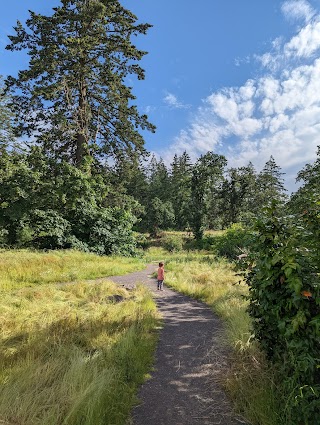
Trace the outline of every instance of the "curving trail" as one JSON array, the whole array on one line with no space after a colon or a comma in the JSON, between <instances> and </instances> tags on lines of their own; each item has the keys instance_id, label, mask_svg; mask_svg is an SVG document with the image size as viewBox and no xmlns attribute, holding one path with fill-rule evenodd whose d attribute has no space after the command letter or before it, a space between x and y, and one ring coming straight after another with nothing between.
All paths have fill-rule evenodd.
<instances>
[{"instance_id":1,"label":"curving trail","mask_svg":"<svg viewBox=\"0 0 320 425\"><path fill-rule=\"evenodd\" d=\"M165 287L163 291L158 291L155 279L150 276L156 269L156 265L148 265L146 270L127 275L107 278L115 282L129 286L138 283L142 283L149 287L154 296L159 310L163 317L164 326L160 333L159 343L157 348L154 369L151 378L142 385L139 394L141 404L134 408L132 414L134 425L233 425L246 424L242 419L233 415L231 404L215 379L215 375L220 374L226 362L226 354L220 346L219 342L222 326L220 320L214 315L209 307L202 303L173 291Z\"/></svg>"}]
</instances>

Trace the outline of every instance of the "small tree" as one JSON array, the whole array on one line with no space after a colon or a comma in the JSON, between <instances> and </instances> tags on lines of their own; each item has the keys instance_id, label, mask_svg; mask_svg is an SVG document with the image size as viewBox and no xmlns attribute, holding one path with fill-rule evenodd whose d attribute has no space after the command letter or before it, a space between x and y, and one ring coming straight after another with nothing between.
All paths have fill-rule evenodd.
<instances>
[{"instance_id":1,"label":"small tree","mask_svg":"<svg viewBox=\"0 0 320 425\"><path fill-rule=\"evenodd\" d=\"M148 215L147 219L148 223L148 229L153 236L157 236L160 229L168 229L174 225L174 213L172 205L170 201L165 202L156 197L152 199L148 208Z\"/></svg>"}]
</instances>

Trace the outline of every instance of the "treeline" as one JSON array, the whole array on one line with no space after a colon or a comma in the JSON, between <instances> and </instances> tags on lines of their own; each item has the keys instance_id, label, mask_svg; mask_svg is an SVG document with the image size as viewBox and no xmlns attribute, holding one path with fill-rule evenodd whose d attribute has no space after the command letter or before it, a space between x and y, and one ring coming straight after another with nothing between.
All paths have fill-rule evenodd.
<instances>
[{"instance_id":1,"label":"treeline","mask_svg":"<svg viewBox=\"0 0 320 425\"><path fill-rule=\"evenodd\" d=\"M2 144L0 160L0 191L1 207L0 224L1 228L0 241L2 246L31 246L39 248L74 248L106 254L115 253L134 254L136 244L132 233L132 229L157 235L160 230L188 230L200 241L205 229L224 229L237 222L249 227L271 201L276 200L283 214L300 213L316 200L319 186L319 158L313 165L309 164L299 173L298 178L302 183L300 189L289 198L286 194L280 169L272 157L258 174L251 163L247 167L227 168L227 160L222 156L209 152L192 163L187 153L175 156L170 166L154 157L147 163L130 158L118 160L113 166L102 165L96 162L89 173L80 169L67 161L48 156L40 146L33 146L26 153Z\"/></svg>"},{"instance_id":2,"label":"treeline","mask_svg":"<svg viewBox=\"0 0 320 425\"><path fill-rule=\"evenodd\" d=\"M157 160L154 155L146 166L137 162L121 162L115 170L117 183L129 195L138 200L143 208L141 212L140 220L136 227L141 230L156 234L159 229L188 230L192 231L197 239L201 239L205 229L222 229L239 222L248 223L269 203L270 199L275 199L284 205L287 198L280 167L276 163L272 155L266 163L261 172L257 173L251 162L246 167L232 168L227 169L227 161L224 156L209 152L199 157L193 164L188 153L184 152L181 156L175 155L171 164L167 167L162 159Z\"/></svg>"}]
</instances>

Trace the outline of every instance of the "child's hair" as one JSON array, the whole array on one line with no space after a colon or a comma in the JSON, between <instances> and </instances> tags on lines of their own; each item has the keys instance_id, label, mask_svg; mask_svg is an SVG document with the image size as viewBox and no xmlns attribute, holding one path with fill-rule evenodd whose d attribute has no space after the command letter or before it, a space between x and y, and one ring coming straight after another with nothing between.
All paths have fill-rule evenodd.
<instances>
[{"instance_id":1,"label":"child's hair","mask_svg":"<svg viewBox=\"0 0 320 425\"><path fill-rule=\"evenodd\" d=\"M164 263L163 262L159 262L159 267L163 267Z\"/></svg>"}]
</instances>

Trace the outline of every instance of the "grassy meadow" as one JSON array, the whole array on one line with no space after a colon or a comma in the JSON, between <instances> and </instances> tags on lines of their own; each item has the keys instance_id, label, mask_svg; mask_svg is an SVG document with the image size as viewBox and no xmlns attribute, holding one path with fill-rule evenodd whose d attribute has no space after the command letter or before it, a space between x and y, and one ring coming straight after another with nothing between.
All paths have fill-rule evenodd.
<instances>
[{"instance_id":1,"label":"grassy meadow","mask_svg":"<svg viewBox=\"0 0 320 425\"><path fill-rule=\"evenodd\" d=\"M140 259L136 258L99 256L91 253L87 253L69 250L65 251L52 251L47 253L25 250L0 250L0 292L27 286L35 286L52 283L63 282L72 282L83 279L94 279L100 277L105 277L115 275L120 275L144 269L145 263Z\"/></svg>"},{"instance_id":2,"label":"grassy meadow","mask_svg":"<svg viewBox=\"0 0 320 425\"><path fill-rule=\"evenodd\" d=\"M108 281L96 283L80 281L80 277L90 278L129 272L142 268L143 263L138 260L107 258L73 252L58 252L46 254L25 251L15 252L2 252L0 278L4 280L0 302L1 337L0 342L0 423L7 425L75 425L124 424L136 399L136 388L145 378L152 365L159 321L154 302L146 289L142 285L130 292ZM59 282L71 280L75 283L63 285Z\"/></svg>"},{"instance_id":3,"label":"grassy meadow","mask_svg":"<svg viewBox=\"0 0 320 425\"><path fill-rule=\"evenodd\" d=\"M243 414L251 425L282 425L280 400L274 382L274 375L251 336L250 319L247 312L247 288L236 275L231 263L215 256L211 251L188 251L170 252L160 247L151 247L144 251L143 260L118 257L104 257L72 251L57 251L45 253L25 251L2 251L0 259L1 296L0 307L1 332L0 351L0 425L94 425L105 424L124 425L136 400L136 390L152 366L159 322L155 304L147 290L142 285L130 292L107 281L96 283L83 281L104 276L119 275L142 269L148 261L165 261L166 284L176 290L207 303L221 318L224 324L221 341L230 351L230 365L221 375L221 380L239 412ZM118 295L121 302L115 302L113 295ZM180 237L176 231L173 237Z\"/></svg>"}]
</instances>

